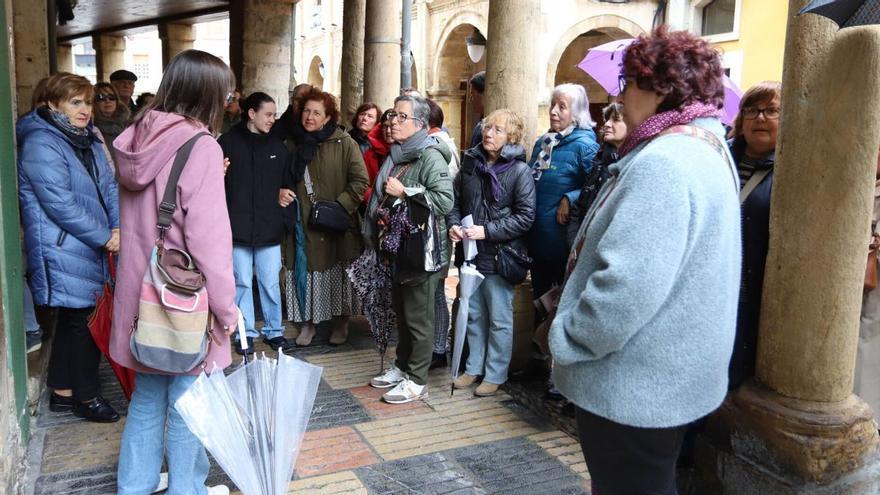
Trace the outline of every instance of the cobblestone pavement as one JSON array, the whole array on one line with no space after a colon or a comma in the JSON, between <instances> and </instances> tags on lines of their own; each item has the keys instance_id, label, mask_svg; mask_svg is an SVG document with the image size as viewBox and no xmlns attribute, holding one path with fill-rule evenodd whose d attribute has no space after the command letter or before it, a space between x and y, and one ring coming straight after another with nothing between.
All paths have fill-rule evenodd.
<instances>
[{"instance_id":1,"label":"cobblestone pavement","mask_svg":"<svg viewBox=\"0 0 880 495\"><path fill-rule=\"evenodd\" d=\"M468 390L458 391L451 397L449 369L431 370L427 400L403 405L388 405L379 400L383 391L368 387L369 379L380 370L380 360L364 320L356 317L352 322L349 343L336 347L327 345L327 330L320 330L312 347L296 349L294 356L324 368L323 377L289 492L300 494L492 494L589 494L589 476L576 439L554 427L547 419L503 392L492 398L477 398ZM30 455L29 478L33 494L96 494L115 493L115 472L123 421L110 425L87 423L70 415L49 412L46 391L35 419ZM108 366L101 369L104 394L122 414L126 404ZM235 489L224 473L213 462L208 484L225 483ZM393 358L393 348L388 351L388 359Z\"/></svg>"}]
</instances>

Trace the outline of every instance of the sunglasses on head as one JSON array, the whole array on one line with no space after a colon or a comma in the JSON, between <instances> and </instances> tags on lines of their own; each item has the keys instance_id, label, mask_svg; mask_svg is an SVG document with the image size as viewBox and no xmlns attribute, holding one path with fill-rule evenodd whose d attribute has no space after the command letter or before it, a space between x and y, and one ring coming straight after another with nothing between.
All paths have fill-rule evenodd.
<instances>
[{"instance_id":1,"label":"sunglasses on head","mask_svg":"<svg viewBox=\"0 0 880 495\"><path fill-rule=\"evenodd\" d=\"M117 97L111 94L97 94L95 98L98 101L117 101Z\"/></svg>"}]
</instances>

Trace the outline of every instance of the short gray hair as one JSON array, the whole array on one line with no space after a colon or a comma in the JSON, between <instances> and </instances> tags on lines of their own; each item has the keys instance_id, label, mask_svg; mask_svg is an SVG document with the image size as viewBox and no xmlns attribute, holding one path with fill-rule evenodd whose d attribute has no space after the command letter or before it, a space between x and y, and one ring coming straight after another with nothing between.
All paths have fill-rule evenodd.
<instances>
[{"instance_id":1,"label":"short gray hair","mask_svg":"<svg viewBox=\"0 0 880 495\"><path fill-rule=\"evenodd\" d=\"M430 114L430 108L425 98L419 96L407 95L402 95L395 98L394 103L403 102L409 102L412 107L412 114L410 117L420 122L424 128L427 128Z\"/></svg>"},{"instance_id":2,"label":"short gray hair","mask_svg":"<svg viewBox=\"0 0 880 495\"><path fill-rule=\"evenodd\" d=\"M552 101L561 96L567 97L570 103L573 120L579 128L588 129L596 125L594 121L593 123L589 110L589 101L586 91L583 86L577 84L567 83L556 86L553 91L551 97L551 109L552 107Z\"/></svg>"}]
</instances>

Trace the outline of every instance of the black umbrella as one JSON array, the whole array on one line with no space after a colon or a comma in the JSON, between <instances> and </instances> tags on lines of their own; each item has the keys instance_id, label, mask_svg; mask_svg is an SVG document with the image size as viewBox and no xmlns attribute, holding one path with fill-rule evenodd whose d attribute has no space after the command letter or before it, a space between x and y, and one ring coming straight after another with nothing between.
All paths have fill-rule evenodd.
<instances>
[{"instance_id":1,"label":"black umbrella","mask_svg":"<svg viewBox=\"0 0 880 495\"><path fill-rule=\"evenodd\" d=\"M880 24L880 0L812 0L809 4L800 11L798 15L806 13L815 13L826 17L834 21L842 28L865 25Z\"/></svg>"}]
</instances>

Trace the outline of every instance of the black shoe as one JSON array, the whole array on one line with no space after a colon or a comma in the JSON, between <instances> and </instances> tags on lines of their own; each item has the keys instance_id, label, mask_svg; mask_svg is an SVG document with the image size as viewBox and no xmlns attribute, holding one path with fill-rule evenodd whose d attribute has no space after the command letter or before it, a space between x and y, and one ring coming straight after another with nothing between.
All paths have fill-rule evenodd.
<instances>
[{"instance_id":1,"label":"black shoe","mask_svg":"<svg viewBox=\"0 0 880 495\"><path fill-rule=\"evenodd\" d=\"M242 349L241 345L240 340L235 340L234 345L234 349L237 354L241 355L245 355L246 352L249 355L255 353L254 346L254 339L251 337L246 337L248 346L247 350Z\"/></svg>"},{"instance_id":2,"label":"black shoe","mask_svg":"<svg viewBox=\"0 0 880 495\"><path fill-rule=\"evenodd\" d=\"M432 359L429 367L429 371L436 368L444 368L448 365L446 353L432 353Z\"/></svg>"},{"instance_id":3,"label":"black shoe","mask_svg":"<svg viewBox=\"0 0 880 495\"><path fill-rule=\"evenodd\" d=\"M72 397L64 397L52 392L50 394L49 407L50 411L55 412L64 412L72 410L76 402Z\"/></svg>"},{"instance_id":4,"label":"black shoe","mask_svg":"<svg viewBox=\"0 0 880 495\"><path fill-rule=\"evenodd\" d=\"M263 337L263 342L271 348L272 350L277 352L279 349L284 352L287 353L296 347L295 345L290 342L283 336L280 336L270 339Z\"/></svg>"},{"instance_id":5,"label":"black shoe","mask_svg":"<svg viewBox=\"0 0 880 495\"><path fill-rule=\"evenodd\" d=\"M80 402L76 402L73 407L73 411L74 415L92 422L105 423L112 423L118 421L120 417L113 407L101 396L98 396L93 399L85 403Z\"/></svg>"}]
</instances>

